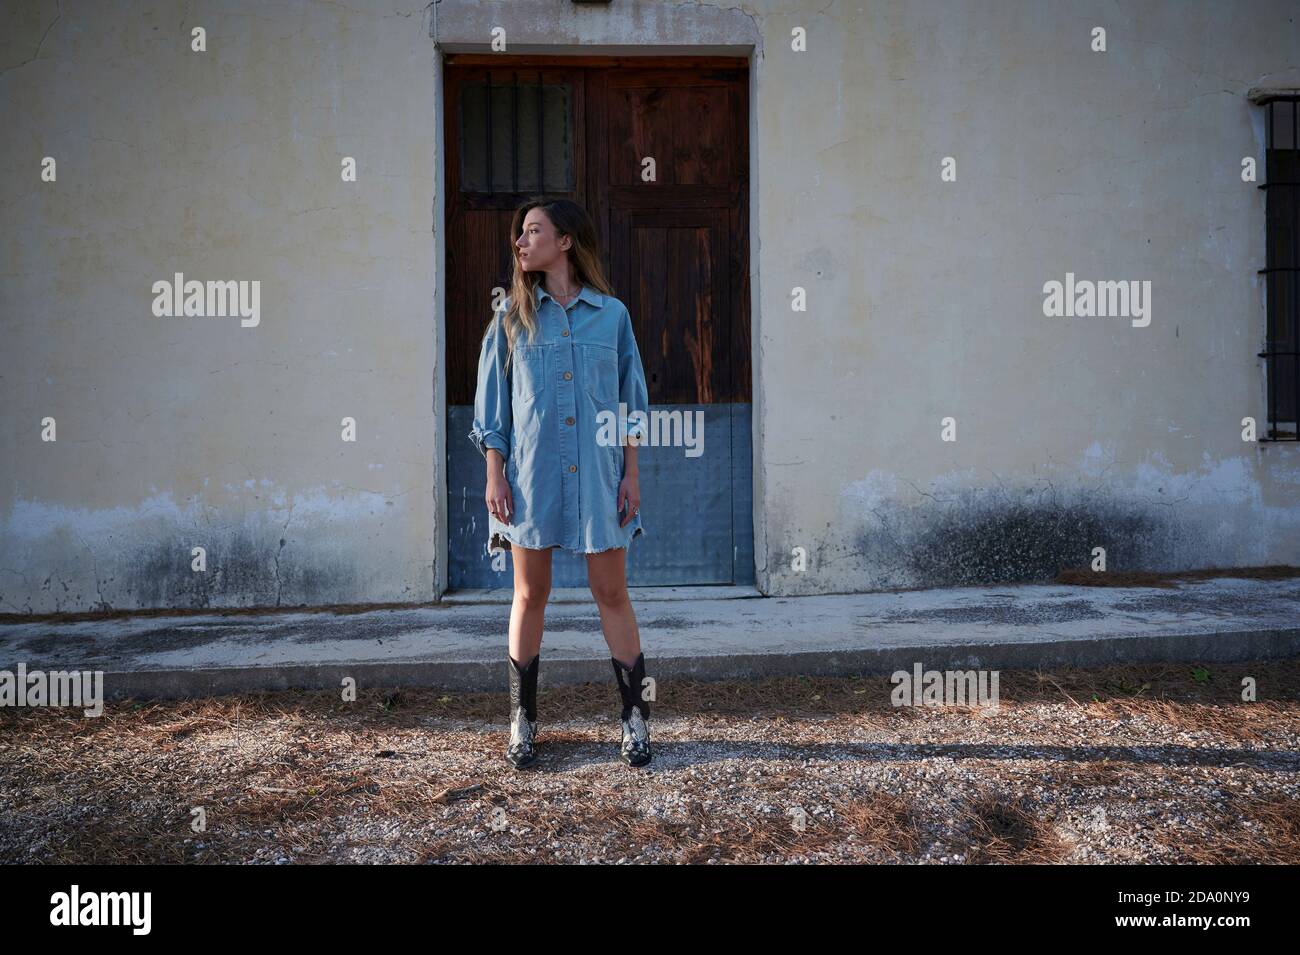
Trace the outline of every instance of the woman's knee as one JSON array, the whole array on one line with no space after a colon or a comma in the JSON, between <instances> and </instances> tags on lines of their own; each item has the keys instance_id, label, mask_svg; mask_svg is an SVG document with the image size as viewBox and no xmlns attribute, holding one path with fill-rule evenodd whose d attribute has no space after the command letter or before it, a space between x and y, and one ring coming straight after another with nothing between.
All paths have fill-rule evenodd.
<instances>
[{"instance_id":1,"label":"woman's knee","mask_svg":"<svg viewBox=\"0 0 1300 955\"><path fill-rule=\"evenodd\" d=\"M622 581L614 582L590 582L589 586L594 600L599 606L607 608L618 608L629 602L626 583Z\"/></svg>"},{"instance_id":2,"label":"woman's knee","mask_svg":"<svg viewBox=\"0 0 1300 955\"><path fill-rule=\"evenodd\" d=\"M531 582L525 580L517 582L514 589L514 598L522 604L527 610L539 610L545 607L549 598L551 589L549 583Z\"/></svg>"}]
</instances>

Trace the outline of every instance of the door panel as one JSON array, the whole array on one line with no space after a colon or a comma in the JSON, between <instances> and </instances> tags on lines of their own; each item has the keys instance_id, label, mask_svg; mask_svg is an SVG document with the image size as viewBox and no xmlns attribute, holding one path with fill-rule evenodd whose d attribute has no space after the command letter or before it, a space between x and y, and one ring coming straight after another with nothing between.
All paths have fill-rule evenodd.
<instances>
[{"instance_id":1,"label":"door panel","mask_svg":"<svg viewBox=\"0 0 1300 955\"><path fill-rule=\"evenodd\" d=\"M653 212L615 209L612 214L612 242L616 263L623 266L628 277L623 301L631 312L649 388L658 401L668 404L687 402L711 403L732 400L729 336L731 327L726 264L726 210L711 209Z\"/></svg>"}]
</instances>

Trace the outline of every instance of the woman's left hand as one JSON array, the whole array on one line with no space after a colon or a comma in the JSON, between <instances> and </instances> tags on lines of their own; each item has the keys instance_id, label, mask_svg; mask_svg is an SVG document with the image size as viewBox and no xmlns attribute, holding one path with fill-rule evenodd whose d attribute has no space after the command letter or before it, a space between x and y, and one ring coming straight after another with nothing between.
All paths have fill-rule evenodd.
<instances>
[{"instance_id":1,"label":"woman's left hand","mask_svg":"<svg viewBox=\"0 0 1300 955\"><path fill-rule=\"evenodd\" d=\"M618 489L617 506L618 513L622 513L626 507L627 512L620 523L620 527L626 526L636 515L639 510L640 498L638 477L634 475L627 475L621 481Z\"/></svg>"}]
</instances>

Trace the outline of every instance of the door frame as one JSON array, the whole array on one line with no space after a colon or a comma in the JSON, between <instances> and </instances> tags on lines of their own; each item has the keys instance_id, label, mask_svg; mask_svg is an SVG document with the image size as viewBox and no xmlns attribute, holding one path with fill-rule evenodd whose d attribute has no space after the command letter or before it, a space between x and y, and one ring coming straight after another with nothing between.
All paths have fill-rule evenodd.
<instances>
[{"instance_id":1,"label":"door frame","mask_svg":"<svg viewBox=\"0 0 1300 955\"><path fill-rule=\"evenodd\" d=\"M767 566L767 525L764 492L763 395L764 375L758 359L761 334L758 253L758 103L757 60L752 45L730 56L701 56L685 45L678 56L662 53L673 45L656 45L656 54L643 56L593 55L581 45L552 45L545 54L500 54L456 51L435 41L434 72L434 163L435 199L433 211L434 247L433 331L434 335L433 417L434 421L433 452L435 534L434 601L441 602L448 589L448 533L450 506L447 467L448 436L446 389L446 188L445 95L446 67L450 64L540 66L604 66L730 68L748 66L747 103L749 188L747 194L751 395L751 451L753 540L755 589L764 595L770 594L770 578Z\"/></svg>"}]
</instances>

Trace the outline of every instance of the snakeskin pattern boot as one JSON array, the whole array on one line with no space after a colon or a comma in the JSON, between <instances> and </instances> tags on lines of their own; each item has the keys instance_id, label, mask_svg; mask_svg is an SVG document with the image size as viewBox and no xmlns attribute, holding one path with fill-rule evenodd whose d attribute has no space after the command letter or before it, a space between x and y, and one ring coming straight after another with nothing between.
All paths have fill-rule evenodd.
<instances>
[{"instance_id":1,"label":"snakeskin pattern boot","mask_svg":"<svg viewBox=\"0 0 1300 955\"><path fill-rule=\"evenodd\" d=\"M630 668L611 656L622 700L622 738L620 758L631 767L639 767L648 764L652 757L649 733L647 722L650 714L649 702L641 698L643 681L645 677L645 663L643 652Z\"/></svg>"},{"instance_id":2,"label":"snakeskin pattern boot","mask_svg":"<svg viewBox=\"0 0 1300 955\"><path fill-rule=\"evenodd\" d=\"M533 765L538 758L535 742L537 724L536 691L540 659L540 652L527 666L521 668L509 654L511 719L510 737L506 752L506 760L516 769L524 769Z\"/></svg>"}]
</instances>

